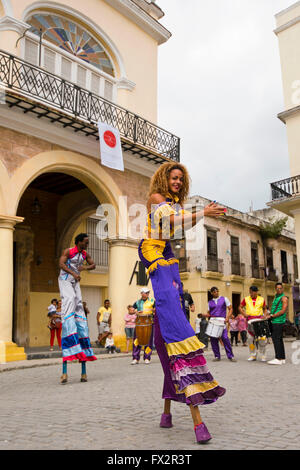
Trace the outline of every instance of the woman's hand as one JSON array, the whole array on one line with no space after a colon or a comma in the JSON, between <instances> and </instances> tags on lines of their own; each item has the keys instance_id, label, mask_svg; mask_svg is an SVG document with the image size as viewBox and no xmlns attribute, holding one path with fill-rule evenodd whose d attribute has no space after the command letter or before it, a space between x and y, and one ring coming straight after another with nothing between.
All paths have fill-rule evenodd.
<instances>
[{"instance_id":1,"label":"woman's hand","mask_svg":"<svg viewBox=\"0 0 300 470\"><path fill-rule=\"evenodd\" d=\"M204 216L217 217L224 215L227 210L226 208L219 205L214 202L211 202L209 205L204 208Z\"/></svg>"}]
</instances>

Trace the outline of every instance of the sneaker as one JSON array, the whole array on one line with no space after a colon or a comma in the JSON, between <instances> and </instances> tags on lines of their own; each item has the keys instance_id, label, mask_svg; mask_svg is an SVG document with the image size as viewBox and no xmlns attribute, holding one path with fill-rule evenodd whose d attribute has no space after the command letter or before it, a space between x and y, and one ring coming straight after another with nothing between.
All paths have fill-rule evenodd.
<instances>
[{"instance_id":1,"label":"sneaker","mask_svg":"<svg viewBox=\"0 0 300 470\"><path fill-rule=\"evenodd\" d=\"M202 423L198 425L193 429L195 429L196 439L198 443L202 443L202 444L207 442L212 438L205 424L202 421Z\"/></svg>"},{"instance_id":2,"label":"sneaker","mask_svg":"<svg viewBox=\"0 0 300 470\"><path fill-rule=\"evenodd\" d=\"M266 362L267 361L266 356L262 356L261 358L261 362Z\"/></svg>"},{"instance_id":3,"label":"sneaker","mask_svg":"<svg viewBox=\"0 0 300 470\"><path fill-rule=\"evenodd\" d=\"M256 356L250 356L248 359L248 361L255 361L256 360Z\"/></svg>"},{"instance_id":4,"label":"sneaker","mask_svg":"<svg viewBox=\"0 0 300 470\"><path fill-rule=\"evenodd\" d=\"M148 359L147 358L144 362L146 363L144 364L150 364L150 360Z\"/></svg>"},{"instance_id":5,"label":"sneaker","mask_svg":"<svg viewBox=\"0 0 300 470\"><path fill-rule=\"evenodd\" d=\"M273 365L282 365L283 363L283 361L281 360L279 360L275 358L276 359L274 359L270 361L268 361L268 364Z\"/></svg>"},{"instance_id":6,"label":"sneaker","mask_svg":"<svg viewBox=\"0 0 300 470\"><path fill-rule=\"evenodd\" d=\"M161 416L160 427L167 428L171 428L173 426L172 423L172 416L171 414L167 414L163 413Z\"/></svg>"},{"instance_id":7,"label":"sneaker","mask_svg":"<svg viewBox=\"0 0 300 470\"><path fill-rule=\"evenodd\" d=\"M237 362L238 361L234 358L229 358L228 357L229 361L233 362Z\"/></svg>"},{"instance_id":8,"label":"sneaker","mask_svg":"<svg viewBox=\"0 0 300 470\"><path fill-rule=\"evenodd\" d=\"M131 365L134 365L139 363L140 362L135 359L133 359L131 363Z\"/></svg>"}]
</instances>

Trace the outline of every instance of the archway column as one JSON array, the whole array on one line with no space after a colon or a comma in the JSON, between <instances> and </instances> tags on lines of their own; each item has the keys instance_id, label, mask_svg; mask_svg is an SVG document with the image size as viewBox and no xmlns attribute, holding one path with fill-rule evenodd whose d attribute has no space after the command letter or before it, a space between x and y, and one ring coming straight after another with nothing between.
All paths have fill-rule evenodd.
<instances>
[{"instance_id":1,"label":"archway column","mask_svg":"<svg viewBox=\"0 0 300 470\"><path fill-rule=\"evenodd\" d=\"M136 263L139 259L138 254L138 247L139 241L131 239L110 238L108 241L109 245L109 298L112 308L112 330L114 339L116 346L125 349L126 341L124 328L125 324L124 319L128 304L133 304L140 296L140 286L138 286L136 276L133 276L131 284L130 282Z\"/></svg>"},{"instance_id":2,"label":"archway column","mask_svg":"<svg viewBox=\"0 0 300 470\"><path fill-rule=\"evenodd\" d=\"M12 341L13 313L13 287L14 283L13 266L13 235L15 224L23 222L24 218L14 216L0 215L0 280L0 296L1 300L0 309L0 363L2 363L26 359L26 355L23 348L19 348Z\"/></svg>"}]
</instances>

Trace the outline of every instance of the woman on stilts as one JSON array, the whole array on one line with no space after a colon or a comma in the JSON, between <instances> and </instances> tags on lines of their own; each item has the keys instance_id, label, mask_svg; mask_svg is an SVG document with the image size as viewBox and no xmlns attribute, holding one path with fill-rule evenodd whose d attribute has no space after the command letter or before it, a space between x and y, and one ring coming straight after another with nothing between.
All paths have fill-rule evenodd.
<instances>
[{"instance_id":1,"label":"woman on stilts","mask_svg":"<svg viewBox=\"0 0 300 470\"><path fill-rule=\"evenodd\" d=\"M95 269L95 263L86 251L89 242L87 234L81 233L75 237L75 246L64 250L59 261L60 272L58 280L62 304L62 343L63 369L60 383L64 384L68 382L67 369L67 361L79 360L81 363L81 382L87 382L86 366L86 362L96 360L91 346L86 316L84 311L80 287L80 273L84 270L91 270Z\"/></svg>"},{"instance_id":2,"label":"woman on stilts","mask_svg":"<svg viewBox=\"0 0 300 470\"><path fill-rule=\"evenodd\" d=\"M172 427L171 400L185 403L190 407L197 443L205 443L211 439L211 435L202 420L198 406L213 403L225 393L225 389L216 382L209 371L203 353L203 345L197 338L193 329L185 317L183 293L177 260L171 250L170 239L175 238L174 233L177 229L186 230L192 227L204 216L217 217L224 214L225 209L214 203L209 204L204 210L193 213L183 210L183 205L189 193L189 176L185 167L177 163L167 162L160 167L152 178L147 206L147 225L144 237L139 246L139 255L151 279L156 304L155 327L155 344L164 372L164 382L162 398L164 399L164 411L161 417L160 426L167 428Z\"/></svg>"}]
</instances>

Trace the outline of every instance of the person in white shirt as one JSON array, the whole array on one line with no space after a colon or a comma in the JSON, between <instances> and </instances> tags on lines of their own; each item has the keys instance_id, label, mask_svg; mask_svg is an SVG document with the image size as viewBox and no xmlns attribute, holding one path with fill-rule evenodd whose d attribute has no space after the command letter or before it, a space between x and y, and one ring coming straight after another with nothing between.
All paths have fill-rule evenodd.
<instances>
[{"instance_id":1,"label":"person in white shirt","mask_svg":"<svg viewBox=\"0 0 300 470\"><path fill-rule=\"evenodd\" d=\"M237 362L234 358L230 341L228 337L227 329L225 326L228 322L230 317L232 313L232 307L230 301L225 297L219 296L219 291L217 287L212 287L210 291L213 298L208 302L208 311L206 315L209 318L213 318L224 319L224 329L222 334L220 338L211 337L211 344L213 352L215 357L214 361L220 361L221 358L219 346L219 339L221 339L223 343L227 357L231 362Z\"/></svg>"},{"instance_id":2,"label":"person in white shirt","mask_svg":"<svg viewBox=\"0 0 300 470\"><path fill-rule=\"evenodd\" d=\"M106 339L105 346L105 350L106 348L107 352L113 354L115 352L116 348L116 346L114 344L114 340L112 336L112 333L109 333Z\"/></svg>"}]
</instances>

